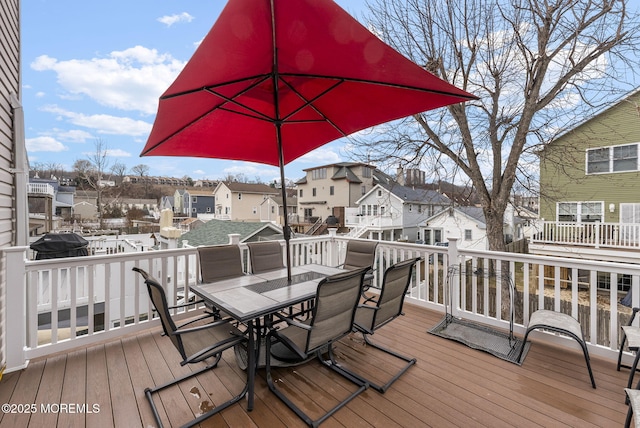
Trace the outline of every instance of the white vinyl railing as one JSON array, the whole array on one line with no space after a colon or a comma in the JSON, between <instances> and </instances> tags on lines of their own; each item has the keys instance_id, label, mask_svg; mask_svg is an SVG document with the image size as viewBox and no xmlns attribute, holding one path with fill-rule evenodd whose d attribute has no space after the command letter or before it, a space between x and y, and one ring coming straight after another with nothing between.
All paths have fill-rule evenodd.
<instances>
[{"instance_id":1,"label":"white vinyl railing","mask_svg":"<svg viewBox=\"0 0 640 428\"><path fill-rule=\"evenodd\" d=\"M613 223L599 222L587 223L542 221L540 224L540 232L533 235L532 239L532 243L542 243L572 245L583 246L590 246L596 248L611 248L636 249L640 248L640 223Z\"/></svg>"},{"instance_id":2,"label":"white vinyl railing","mask_svg":"<svg viewBox=\"0 0 640 428\"><path fill-rule=\"evenodd\" d=\"M617 303L627 293L618 291L619 283L631 288L633 306L640 306L640 265L505 253L457 249L456 240L450 240L448 247L379 241L374 267L373 289L382 287L384 269L399 261L420 256L407 297L408 302L443 312L450 307L454 316L504 329L513 323L515 332L522 334L531 314L540 307L570 314L581 322L591 352L613 359L617 358L620 324L626 324L631 309ZM135 266L145 269L166 287L170 305L193 299L188 287L197 281L199 270L197 249L190 248L32 261L26 259L27 247L4 248L7 266L6 319L9 327L5 333L8 372L24 367L29 359L102 341L147 328L155 323L144 283L131 269ZM338 236L332 231L330 235L291 239L291 266L314 264L337 266L343 261L348 238ZM513 293L494 279L500 275L509 277L514 285ZM247 261L246 245L239 244ZM566 344L551 334L546 338ZM187 311L176 316L189 316ZM431 326L422 326L425 332Z\"/></svg>"}]
</instances>

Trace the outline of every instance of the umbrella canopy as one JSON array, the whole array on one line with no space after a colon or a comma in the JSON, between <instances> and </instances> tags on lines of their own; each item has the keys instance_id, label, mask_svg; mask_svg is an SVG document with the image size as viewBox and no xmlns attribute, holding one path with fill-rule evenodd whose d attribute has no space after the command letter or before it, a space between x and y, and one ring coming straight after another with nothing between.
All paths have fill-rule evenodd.
<instances>
[{"instance_id":1,"label":"umbrella canopy","mask_svg":"<svg viewBox=\"0 0 640 428\"><path fill-rule=\"evenodd\" d=\"M284 165L312 150L336 139L369 127L413 114L476 98L426 71L386 45L331 0L230 0L212 28L178 77L160 98L158 111L151 133L141 155L188 156L251 161L280 167L284 188ZM285 216L285 238L288 242L288 229Z\"/></svg>"}]
</instances>

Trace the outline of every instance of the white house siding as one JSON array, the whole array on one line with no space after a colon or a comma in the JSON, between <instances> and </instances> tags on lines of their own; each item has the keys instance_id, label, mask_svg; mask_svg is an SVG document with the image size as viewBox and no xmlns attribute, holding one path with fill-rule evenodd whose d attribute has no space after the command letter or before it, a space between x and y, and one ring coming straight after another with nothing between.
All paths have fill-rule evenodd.
<instances>
[{"instance_id":1,"label":"white house siding","mask_svg":"<svg viewBox=\"0 0 640 428\"><path fill-rule=\"evenodd\" d=\"M425 230L442 230L442 236L441 242L448 242L448 238L458 238L457 244L458 248L484 250L488 249L488 242L486 236L486 230L484 226L480 227L478 221L467 216L455 210L454 215L450 215L446 211L429 219L427 227L421 227L420 234L421 238L425 238ZM465 230L471 230L471 240L465 239Z\"/></svg>"},{"instance_id":2,"label":"white house siding","mask_svg":"<svg viewBox=\"0 0 640 428\"><path fill-rule=\"evenodd\" d=\"M15 161L14 136L16 124L14 118L14 107L17 107L15 101L21 101L20 84L19 0L1 0L0 5L0 149L0 249L15 245L16 241L16 231L21 224L15 220L16 202L14 175L9 170L16 168ZM3 257L0 268L0 367L6 362L6 350L5 335L6 325L5 314L6 306L5 302L6 280L6 264ZM14 102L12 107L12 97ZM17 134L22 135L22 131Z\"/></svg>"}]
</instances>

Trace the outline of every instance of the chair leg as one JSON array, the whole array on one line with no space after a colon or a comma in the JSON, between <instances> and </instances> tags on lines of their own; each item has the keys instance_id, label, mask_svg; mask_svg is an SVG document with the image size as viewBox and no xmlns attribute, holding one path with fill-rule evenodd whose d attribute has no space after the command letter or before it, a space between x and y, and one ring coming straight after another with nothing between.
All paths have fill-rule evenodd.
<instances>
[{"instance_id":1,"label":"chair leg","mask_svg":"<svg viewBox=\"0 0 640 428\"><path fill-rule=\"evenodd\" d=\"M628 380L627 387L628 388L632 388L633 381L635 373L636 370L640 359L640 349L636 349L636 353L633 364L632 363L631 369Z\"/></svg>"},{"instance_id":2,"label":"chair leg","mask_svg":"<svg viewBox=\"0 0 640 428\"><path fill-rule=\"evenodd\" d=\"M617 371L620 371L621 367L629 368L627 366L623 366L622 363L622 358L624 347L627 339L623 329L622 343L621 341L617 363Z\"/></svg>"},{"instance_id":3,"label":"chair leg","mask_svg":"<svg viewBox=\"0 0 640 428\"><path fill-rule=\"evenodd\" d=\"M341 401L335 406L317 419L312 419L276 387L272 377L271 370L270 354L271 342L270 337L268 337L266 347L266 378L269 389L302 420L310 427L317 427L323 422L347 404L366 389L369 385L359 380L347 375L345 377L360 387L356 391L352 392L349 396ZM317 357L324 363L338 373L344 375L346 374L333 366L325 363L322 359L320 355Z\"/></svg>"},{"instance_id":4,"label":"chair leg","mask_svg":"<svg viewBox=\"0 0 640 428\"><path fill-rule=\"evenodd\" d=\"M163 427L157 408L153 399L153 394L172 386L194 377L208 370L210 370L216 367L219 360L217 357L215 362L195 372L189 373L159 386L152 388L146 388L144 392L146 397L150 404L154 417L159 428ZM208 412L199 416L186 424L182 425L182 428L191 427L200 423L206 419L218 413L239 401L246 395L248 388L248 382L241 392L229 400L219 405Z\"/></svg>"}]
</instances>

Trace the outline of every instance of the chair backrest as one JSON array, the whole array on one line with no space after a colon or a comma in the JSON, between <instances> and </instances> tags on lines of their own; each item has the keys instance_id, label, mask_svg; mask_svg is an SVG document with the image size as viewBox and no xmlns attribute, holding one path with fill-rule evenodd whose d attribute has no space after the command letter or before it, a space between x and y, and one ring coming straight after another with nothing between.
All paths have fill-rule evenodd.
<instances>
[{"instance_id":1,"label":"chair backrest","mask_svg":"<svg viewBox=\"0 0 640 428\"><path fill-rule=\"evenodd\" d=\"M237 245L221 245L217 246L197 247L199 259L201 276L202 282L206 283L218 281L231 278L243 276L244 274L242 263L242 257L240 249Z\"/></svg>"},{"instance_id":2,"label":"chair backrest","mask_svg":"<svg viewBox=\"0 0 640 428\"><path fill-rule=\"evenodd\" d=\"M331 276L324 279L319 283L316 294L316 302L312 314L312 320L310 324L312 328L307 337L307 342L305 351L307 354L340 338L351 332L356 309L359 302L364 276L369 266L359 269Z\"/></svg>"},{"instance_id":3,"label":"chair backrest","mask_svg":"<svg viewBox=\"0 0 640 428\"><path fill-rule=\"evenodd\" d=\"M247 243L249 250L251 265L251 272L255 274L273 270L280 269L285 267L283 261L282 247L280 243L276 241L264 241L258 242Z\"/></svg>"},{"instance_id":4,"label":"chair backrest","mask_svg":"<svg viewBox=\"0 0 640 428\"><path fill-rule=\"evenodd\" d=\"M165 335L169 337L176 348L183 358L186 358L182 342L179 336L172 334L177 329L176 325L170 315L165 291L161 284L144 270L134 266L133 270L141 274L145 281L150 299L160 319Z\"/></svg>"},{"instance_id":5,"label":"chair backrest","mask_svg":"<svg viewBox=\"0 0 640 428\"><path fill-rule=\"evenodd\" d=\"M370 266L368 267L373 267L375 260L375 255L378 241L370 240L350 240L347 244L345 259L343 266L344 269L350 270Z\"/></svg>"},{"instance_id":6,"label":"chair backrest","mask_svg":"<svg viewBox=\"0 0 640 428\"><path fill-rule=\"evenodd\" d=\"M383 283L380 295L377 302L378 309L374 314L372 325L367 327L374 330L389 322L402 314L402 309L405 296L411 280L414 266L421 258L415 258L399 262L387 268L384 274Z\"/></svg>"}]
</instances>

